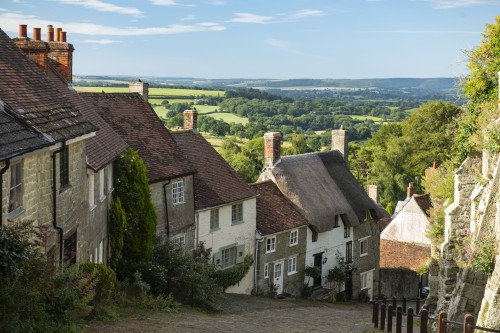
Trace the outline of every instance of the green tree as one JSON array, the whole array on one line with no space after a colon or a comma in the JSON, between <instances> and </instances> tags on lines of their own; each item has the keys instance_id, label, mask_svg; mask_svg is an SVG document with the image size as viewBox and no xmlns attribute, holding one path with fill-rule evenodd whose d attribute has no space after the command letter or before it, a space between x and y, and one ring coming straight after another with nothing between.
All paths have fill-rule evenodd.
<instances>
[{"instance_id":1,"label":"green tree","mask_svg":"<svg viewBox=\"0 0 500 333\"><path fill-rule=\"evenodd\" d=\"M153 243L156 231L157 215L151 199L151 190L149 186L146 167L143 161L139 156L137 151L129 148L120 157L114 164L114 173L116 177L116 189L115 194L120 200L125 211L126 217L126 230L123 237L123 243L122 258L126 260L135 261L147 261L151 260L153 249Z\"/></svg>"},{"instance_id":2,"label":"green tree","mask_svg":"<svg viewBox=\"0 0 500 333\"><path fill-rule=\"evenodd\" d=\"M116 269L120 260L122 256L122 252L124 239L124 235L126 228L126 214L121 204L121 201L119 197L117 197L112 200L110 209L109 228L110 254L109 264L111 268Z\"/></svg>"}]
</instances>

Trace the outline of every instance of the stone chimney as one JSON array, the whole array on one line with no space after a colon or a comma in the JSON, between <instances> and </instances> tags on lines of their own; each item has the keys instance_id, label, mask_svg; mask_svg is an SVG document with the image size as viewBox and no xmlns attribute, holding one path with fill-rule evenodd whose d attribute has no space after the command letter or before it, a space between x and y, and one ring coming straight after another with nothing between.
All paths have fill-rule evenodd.
<instances>
[{"instance_id":1,"label":"stone chimney","mask_svg":"<svg viewBox=\"0 0 500 333\"><path fill-rule=\"evenodd\" d=\"M340 129L336 130L332 130L332 150L338 150L341 152L346 163L347 166L348 164L348 133L341 125Z\"/></svg>"},{"instance_id":2,"label":"stone chimney","mask_svg":"<svg viewBox=\"0 0 500 333\"><path fill-rule=\"evenodd\" d=\"M197 130L197 116L198 114L195 108L191 110L186 110L183 112L184 120L184 129L187 130Z\"/></svg>"},{"instance_id":3,"label":"stone chimney","mask_svg":"<svg viewBox=\"0 0 500 333\"><path fill-rule=\"evenodd\" d=\"M379 201L378 190L378 186L376 185L368 185L368 196L376 203L380 202Z\"/></svg>"},{"instance_id":4,"label":"stone chimney","mask_svg":"<svg viewBox=\"0 0 500 333\"><path fill-rule=\"evenodd\" d=\"M68 83L72 83L72 55L74 48L72 45L66 42L66 32L63 32L61 28L55 29L58 35L54 41L54 28L50 24L47 28L47 41L41 41L41 28L33 28L33 38L27 38L27 25L19 25L19 37L13 39L17 46L26 53L27 56L38 65L41 71L45 71L47 67L47 61L50 59L58 72L65 78Z\"/></svg>"},{"instance_id":5,"label":"stone chimney","mask_svg":"<svg viewBox=\"0 0 500 333\"><path fill-rule=\"evenodd\" d=\"M282 134L279 132L266 132L264 135L264 168L272 168L281 157L281 142Z\"/></svg>"},{"instance_id":6,"label":"stone chimney","mask_svg":"<svg viewBox=\"0 0 500 333\"><path fill-rule=\"evenodd\" d=\"M19 25L19 37L13 39L17 46L27 55L29 59L36 63L42 72L46 71L47 63L47 59L49 48L48 43L40 40L40 29L35 27L33 34L33 40L27 37L27 25Z\"/></svg>"},{"instance_id":7,"label":"stone chimney","mask_svg":"<svg viewBox=\"0 0 500 333\"><path fill-rule=\"evenodd\" d=\"M416 188L415 188L413 183L409 183L407 190L407 198L409 198L413 196L415 193L416 195Z\"/></svg>"},{"instance_id":8,"label":"stone chimney","mask_svg":"<svg viewBox=\"0 0 500 333\"><path fill-rule=\"evenodd\" d=\"M53 29L52 26L48 26L47 34L47 38L49 42L49 52L48 57L53 61L54 65L57 70L65 79L68 83L72 83L72 57L74 50L73 45L66 42L66 33L60 28Z\"/></svg>"},{"instance_id":9,"label":"stone chimney","mask_svg":"<svg viewBox=\"0 0 500 333\"><path fill-rule=\"evenodd\" d=\"M130 82L129 85L129 92L133 93L136 92L140 94L144 99L147 103L148 101L149 84L144 82L143 83L140 79L136 82Z\"/></svg>"}]
</instances>

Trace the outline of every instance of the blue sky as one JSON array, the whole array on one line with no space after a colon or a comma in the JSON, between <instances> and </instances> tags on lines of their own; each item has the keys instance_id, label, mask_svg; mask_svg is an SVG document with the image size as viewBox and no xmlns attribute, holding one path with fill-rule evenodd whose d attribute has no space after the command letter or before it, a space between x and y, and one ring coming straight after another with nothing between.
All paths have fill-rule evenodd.
<instances>
[{"instance_id":1,"label":"blue sky","mask_svg":"<svg viewBox=\"0 0 500 333\"><path fill-rule=\"evenodd\" d=\"M47 25L51 24L68 32L68 41L75 46L73 73L87 75L117 75L219 78L353 78L434 77L460 76L467 73L464 51L478 45L486 24L494 22L495 16L500 14L500 0L135 0L1 0L0 5L0 27L12 37L17 36L18 24L27 24L29 37L33 27L41 27L44 40Z\"/></svg>"}]
</instances>

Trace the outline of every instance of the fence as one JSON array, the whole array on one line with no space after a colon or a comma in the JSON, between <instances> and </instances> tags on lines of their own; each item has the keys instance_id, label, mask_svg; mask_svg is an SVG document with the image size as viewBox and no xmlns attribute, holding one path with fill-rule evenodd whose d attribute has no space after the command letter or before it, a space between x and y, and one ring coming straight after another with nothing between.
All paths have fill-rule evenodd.
<instances>
[{"instance_id":1,"label":"fence","mask_svg":"<svg viewBox=\"0 0 500 333\"><path fill-rule=\"evenodd\" d=\"M398 306L396 298L394 298L388 303L386 299L379 301L376 298L373 304L373 311L372 322L375 328L389 332L402 333L403 325L403 317L406 316L406 333L413 333L414 323L414 319L420 319L420 333L428 333L429 322L437 322L437 333L447 333L447 328L451 326L461 327L464 333L471 333L475 330L479 330L489 332L500 333L500 330L491 329L474 325L474 317L469 314L465 315L463 322L458 322L447 320L447 312L440 312L437 318L429 316L429 311L425 308L420 309L420 300L416 299L416 312L410 307L406 310L407 300L403 298L402 305Z\"/></svg>"}]
</instances>

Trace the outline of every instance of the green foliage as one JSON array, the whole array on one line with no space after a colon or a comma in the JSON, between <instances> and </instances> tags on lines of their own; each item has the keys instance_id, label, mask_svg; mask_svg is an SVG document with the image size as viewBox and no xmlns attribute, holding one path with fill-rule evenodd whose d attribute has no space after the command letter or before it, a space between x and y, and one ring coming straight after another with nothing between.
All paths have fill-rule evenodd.
<instances>
[{"instance_id":1,"label":"green foliage","mask_svg":"<svg viewBox=\"0 0 500 333\"><path fill-rule=\"evenodd\" d=\"M474 271L483 273L490 277L495 267L495 260L497 249L497 247L494 233L489 232L487 233L480 233L478 237L474 238L472 234L469 234L463 238L462 244L457 245L460 256L457 260L458 264L463 267L469 267Z\"/></svg>"},{"instance_id":2,"label":"green foliage","mask_svg":"<svg viewBox=\"0 0 500 333\"><path fill-rule=\"evenodd\" d=\"M112 268L116 269L121 258L122 254L123 244L124 240L123 240L126 228L126 214L121 204L121 201L119 197L112 199L110 210L109 225L108 233L109 231L110 255L109 264Z\"/></svg>"},{"instance_id":3,"label":"green foliage","mask_svg":"<svg viewBox=\"0 0 500 333\"><path fill-rule=\"evenodd\" d=\"M126 230L124 234L122 254L123 259L135 261L147 261L151 260L153 251L153 245L156 229L157 217L155 209L151 200L151 191L147 176L147 171L143 161L139 156L137 151L131 149L127 149L114 164L114 173L116 176L116 189L115 194L120 200L126 214Z\"/></svg>"},{"instance_id":4,"label":"green foliage","mask_svg":"<svg viewBox=\"0 0 500 333\"><path fill-rule=\"evenodd\" d=\"M431 221L432 219L431 228L429 232L428 235L434 243L439 243L443 241L444 234L445 228L445 220L444 205L433 207L430 211Z\"/></svg>"},{"instance_id":5,"label":"green foliage","mask_svg":"<svg viewBox=\"0 0 500 333\"><path fill-rule=\"evenodd\" d=\"M79 265L79 270L80 274L86 274L94 277L95 281L95 301L103 301L110 300L113 294L116 287L116 276L114 271L109 267L104 264L99 264L88 262Z\"/></svg>"},{"instance_id":6,"label":"green foliage","mask_svg":"<svg viewBox=\"0 0 500 333\"><path fill-rule=\"evenodd\" d=\"M245 277L248 272L254 261L251 255L249 254L245 257L244 261L233 266L225 269L216 271L214 275L216 283L225 291L229 287L235 285L239 282Z\"/></svg>"},{"instance_id":7,"label":"green foliage","mask_svg":"<svg viewBox=\"0 0 500 333\"><path fill-rule=\"evenodd\" d=\"M492 153L496 153L500 152L500 125L497 123L488 128L487 133L487 139L485 143L485 147L488 151Z\"/></svg>"},{"instance_id":8,"label":"green foliage","mask_svg":"<svg viewBox=\"0 0 500 333\"><path fill-rule=\"evenodd\" d=\"M313 280L321 276L321 271L319 267L315 266L306 266L304 270L305 276L309 277L308 278L308 280L306 284L308 286L310 282L311 279L314 279Z\"/></svg>"},{"instance_id":9,"label":"green foliage","mask_svg":"<svg viewBox=\"0 0 500 333\"><path fill-rule=\"evenodd\" d=\"M29 240L35 235L35 231L30 226L30 222L26 222L7 226L0 227L0 278L14 278L23 274L23 262L31 258L36 257L36 244Z\"/></svg>"},{"instance_id":10,"label":"green foliage","mask_svg":"<svg viewBox=\"0 0 500 333\"><path fill-rule=\"evenodd\" d=\"M263 167L263 152L264 142L262 136L249 141L240 147L234 140L225 141L220 152L221 155L226 161L246 182L251 183L256 181Z\"/></svg>"}]
</instances>

